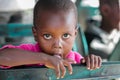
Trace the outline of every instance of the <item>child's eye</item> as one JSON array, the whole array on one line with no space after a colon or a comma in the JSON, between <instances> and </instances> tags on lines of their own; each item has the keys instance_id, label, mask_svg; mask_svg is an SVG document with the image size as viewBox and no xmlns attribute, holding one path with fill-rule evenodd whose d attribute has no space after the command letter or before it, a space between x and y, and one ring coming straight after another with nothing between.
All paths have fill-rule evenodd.
<instances>
[{"instance_id":1,"label":"child's eye","mask_svg":"<svg viewBox=\"0 0 120 80\"><path fill-rule=\"evenodd\" d=\"M43 35L45 39L51 39L53 37L49 34L45 34Z\"/></svg>"},{"instance_id":2,"label":"child's eye","mask_svg":"<svg viewBox=\"0 0 120 80\"><path fill-rule=\"evenodd\" d=\"M63 35L63 38L69 38L70 36L70 34L66 33Z\"/></svg>"}]
</instances>

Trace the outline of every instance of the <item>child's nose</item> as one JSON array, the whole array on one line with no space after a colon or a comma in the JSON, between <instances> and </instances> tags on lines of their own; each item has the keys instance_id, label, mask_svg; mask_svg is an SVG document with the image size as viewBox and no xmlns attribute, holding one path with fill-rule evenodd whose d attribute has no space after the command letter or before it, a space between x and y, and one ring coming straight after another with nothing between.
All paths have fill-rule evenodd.
<instances>
[{"instance_id":1,"label":"child's nose","mask_svg":"<svg viewBox=\"0 0 120 80\"><path fill-rule=\"evenodd\" d=\"M62 48L62 40L60 39L58 39L54 41L54 48Z\"/></svg>"}]
</instances>

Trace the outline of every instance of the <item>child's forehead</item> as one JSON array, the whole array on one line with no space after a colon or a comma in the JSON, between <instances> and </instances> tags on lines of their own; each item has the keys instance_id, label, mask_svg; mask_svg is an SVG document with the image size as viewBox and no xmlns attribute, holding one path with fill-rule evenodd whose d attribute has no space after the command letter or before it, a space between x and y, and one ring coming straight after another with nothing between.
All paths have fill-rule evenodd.
<instances>
[{"instance_id":1,"label":"child's forehead","mask_svg":"<svg viewBox=\"0 0 120 80\"><path fill-rule=\"evenodd\" d=\"M39 18L39 16L42 17L47 16L48 18L52 17L56 17L54 16L59 17L68 18L68 16L76 16L73 10L66 11L62 10L42 10L44 11L40 12L40 15L39 13L37 18ZM42 18L41 17L41 19L42 19Z\"/></svg>"},{"instance_id":2,"label":"child's forehead","mask_svg":"<svg viewBox=\"0 0 120 80\"><path fill-rule=\"evenodd\" d=\"M56 26L55 25L57 26L58 25L66 25L71 24L72 25L76 25L76 18L74 12L71 11L69 12L57 11L59 12L46 11L44 11L40 14L39 15L37 18L38 18L37 21L37 25L45 26L50 25Z\"/></svg>"}]
</instances>

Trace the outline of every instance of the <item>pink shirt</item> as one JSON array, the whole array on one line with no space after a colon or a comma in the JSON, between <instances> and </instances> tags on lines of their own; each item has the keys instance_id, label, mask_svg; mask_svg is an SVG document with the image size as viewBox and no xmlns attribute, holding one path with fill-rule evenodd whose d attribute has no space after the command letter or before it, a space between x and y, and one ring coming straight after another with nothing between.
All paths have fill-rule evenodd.
<instances>
[{"instance_id":1,"label":"pink shirt","mask_svg":"<svg viewBox=\"0 0 120 80\"><path fill-rule=\"evenodd\" d=\"M22 44L18 46L8 45L6 45L1 48L0 49L1 50L7 48L16 48L29 51L36 52L41 52L41 51L38 44ZM83 58L78 52L70 51L66 57L66 58L71 59L75 61L77 62L75 63L80 63L81 59ZM0 66L0 68L9 68L11 67L5 66Z\"/></svg>"}]
</instances>

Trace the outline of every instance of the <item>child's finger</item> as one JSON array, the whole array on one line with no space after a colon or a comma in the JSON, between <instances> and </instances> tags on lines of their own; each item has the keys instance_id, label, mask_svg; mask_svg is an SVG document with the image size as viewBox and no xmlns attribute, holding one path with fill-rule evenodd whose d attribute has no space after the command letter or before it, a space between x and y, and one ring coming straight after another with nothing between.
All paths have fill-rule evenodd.
<instances>
[{"instance_id":1,"label":"child's finger","mask_svg":"<svg viewBox=\"0 0 120 80\"><path fill-rule=\"evenodd\" d=\"M87 69L90 69L90 60L89 56L85 58L86 60Z\"/></svg>"},{"instance_id":2,"label":"child's finger","mask_svg":"<svg viewBox=\"0 0 120 80\"><path fill-rule=\"evenodd\" d=\"M69 62L65 61L64 60L64 65L68 67L69 74L72 74L72 70L73 72L72 66Z\"/></svg>"},{"instance_id":3,"label":"child's finger","mask_svg":"<svg viewBox=\"0 0 120 80\"><path fill-rule=\"evenodd\" d=\"M60 68L58 64L57 67L55 69L57 79L61 78L60 77Z\"/></svg>"},{"instance_id":4,"label":"child's finger","mask_svg":"<svg viewBox=\"0 0 120 80\"><path fill-rule=\"evenodd\" d=\"M95 56L94 59L94 69L98 68L98 61L99 61L97 56Z\"/></svg>"},{"instance_id":5,"label":"child's finger","mask_svg":"<svg viewBox=\"0 0 120 80\"><path fill-rule=\"evenodd\" d=\"M76 64L76 61L68 58L69 59L66 59L64 60L72 64Z\"/></svg>"},{"instance_id":6,"label":"child's finger","mask_svg":"<svg viewBox=\"0 0 120 80\"><path fill-rule=\"evenodd\" d=\"M94 69L94 61L95 63L94 58L95 56L91 54L90 57L90 68L91 70Z\"/></svg>"},{"instance_id":7,"label":"child's finger","mask_svg":"<svg viewBox=\"0 0 120 80\"><path fill-rule=\"evenodd\" d=\"M98 67L96 68L100 68L102 63L102 60L100 56L98 56Z\"/></svg>"},{"instance_id":8,"label":"child's finger","mask_svg":"<svg viewBox=\"0 0 120 80\"><path fill-rule=\"evenodd\" d=\"M66 72L66 68L64 66L62 62L60 65L60 68L62 73L61 74L61 78L64 78Z\"/></svg>"},{"instance_id":9,"label":"child's finger","mask_svg":"<svg viewBox=\"0 0 120 80\"><path fill-rule=\"evenodd\" d=\"M81 58L81 63L85 63L86 62L84 57L82 60Z\"/></svg>"}]
</instances>

